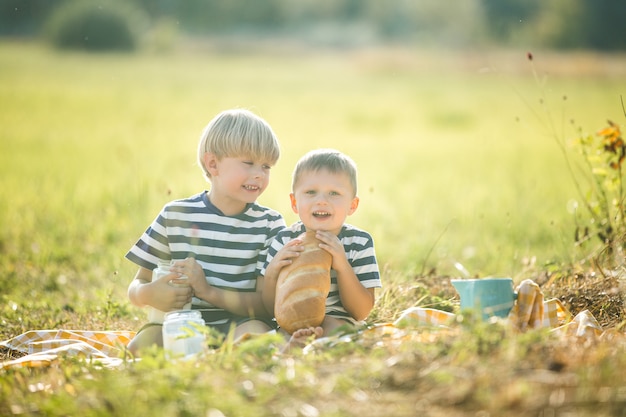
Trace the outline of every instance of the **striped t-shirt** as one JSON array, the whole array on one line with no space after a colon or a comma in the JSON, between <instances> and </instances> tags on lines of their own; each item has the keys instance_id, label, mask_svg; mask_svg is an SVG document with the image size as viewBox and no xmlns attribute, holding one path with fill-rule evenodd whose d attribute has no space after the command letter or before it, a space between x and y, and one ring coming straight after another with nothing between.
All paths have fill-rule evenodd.
<instances>
[{"instance_id":1,"label":"striped t-shirt","mask_svg":"<svg viewBox=\"0 0 626 417\"><path fill-rule=\"evenodd\" d=\"M338 236L344 248L348 260L361 284L366 288L381 288L380 275L375 253L373 240L370 234L349 224L344 224ZM330 291L326 301L326 315L347 320L355 324L359 323L351 317L342 304L340 299L335 270L331 270L331 282ZM264 267L260 272L264 276L268 264L276 254L286 243L302 234L306 230L302 222L298 222L280 231L271 244Z\"/></svg>"},{"instance_id":2,"label":"striped t-shirt","mask_svg":"<svg viewBox=\"0 0 626 417\"><path fill-rule=\"evenodd\" d=\"M256 290L257 279L263 266L269 246L274 237L285 225L283 217L276 211L254 203L248 204L243 213L233 216L226 216L209 201L207 191L184 199L173 201L165 205L157 217L125 257L140 266L152 270L157 267L158 261L180 260L193 256L203 269L208 283L213 286L222 289L245 292L252 292ZM193 307L214 311L207 324L218 324L231 317L230 313L215 307L203 300L194 297Z\"/></svg>"}]
</instances>

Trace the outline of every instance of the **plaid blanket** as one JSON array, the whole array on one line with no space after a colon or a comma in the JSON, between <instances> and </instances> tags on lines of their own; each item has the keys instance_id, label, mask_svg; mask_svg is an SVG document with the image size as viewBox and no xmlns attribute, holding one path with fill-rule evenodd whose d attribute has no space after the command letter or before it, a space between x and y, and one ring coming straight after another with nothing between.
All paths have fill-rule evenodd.
<instances>
[{"instance_id":1,"label":"plaid blanket","mask_svg":"<svg viewBox=\"0 0 626 417\"><path fill-rule=\"evenodd\" d=\"M124 348L134 336L136 332L124 331L96 331L64 330L32 330L4 342L0 342L0 346L23 353L27 355L17 359L0 363L0 368L13 367L37 367L48 366L55 362L62 355L76 356L98 361L105 366L118 366L123 360Z\"/></svg>"},{"instance_id":2,"label":"plaid blanket","mask_svg":"<svg viewBox=\"0 0 626 417\"><path fill-rule=\"evenodd\" d=\"M136 332L122 331L33 330L6 341L0 342L0 346L27 354L20 358L0 363L0 368L17 367L39 367L51 365L63 355L77 356L92 360L96 360L104 366L115 367L124 362L124 348ZM558 299L545 300L539 286L531 280L525 280L516 288L517 300L507 319L509 324L522 332L529 329L550 328L553 332L565 335L587 338L601 336L604 331L589 311L585 310L573 317ZM402 337L406 330L398 331L408 323L445 328L452 328L456 320L456 314L430 308L412 307L402 312L395 322L377 325L364 332L361 337ZM310 351L333 340L329 337L324 337L314 341L308 347ZM438 336L432 332L420 332L419 337L425 342L433 341Z\"/></svg>"}]
</instances>

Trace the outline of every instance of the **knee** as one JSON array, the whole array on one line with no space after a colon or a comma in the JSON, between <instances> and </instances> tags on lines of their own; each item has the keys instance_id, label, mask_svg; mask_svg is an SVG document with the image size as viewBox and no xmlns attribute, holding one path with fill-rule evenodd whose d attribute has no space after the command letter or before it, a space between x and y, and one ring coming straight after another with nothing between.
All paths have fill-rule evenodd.
<instances>
[{"instance_id":1,"label":"knee","mask_svg":"<svg viewBox=\"0 0 626 417\"><path fill-rule=\"evenodd\" d=\"M321 327L322 327L324 331L324 335L327 336L331 335L334 331L343 326L350 325L350 323L344 320L326 315L323 322Z\"/></svg>"},{"instance_id":2,"label":"knee","mask_svg":"<svg viewBox=\"0 0 626 417\"><path fill-rule=\"evenodd\" d=\"M156 346L163 347L162 330L162 326L152 326L144 329L137 333L134 338L130 341L126 347L127 351L135 357L139 357L142 350L151 346Z\"/></svg>"}]
</instances>

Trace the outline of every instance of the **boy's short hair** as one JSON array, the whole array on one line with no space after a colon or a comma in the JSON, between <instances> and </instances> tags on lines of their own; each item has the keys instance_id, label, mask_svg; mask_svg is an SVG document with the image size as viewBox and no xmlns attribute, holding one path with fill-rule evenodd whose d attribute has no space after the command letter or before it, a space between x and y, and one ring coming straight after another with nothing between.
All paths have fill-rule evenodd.
<instances>
[{"instance_id":1,"label":"boy's short hair","mask_svg":"<svg viewBox=\"0 0 626 417\"><path fill-rule=\"evenodd\" d=\"M342 173L348 175L355 197L357 193L357 167L355 162L348 156L334 149L317 149L307 153L298 161L294 170L292 181L292 191L295 191L295 187L301 176L304 172L313 171L313 172L325 169L332 173Z\"/></svg>"},{"instance_id":2,"label":"boy's short hair","mask_svg":"<svg viewBox=\"0 0 626 417\"><path fill-rule=\"evenodd\" d=\"M211 152L218 158L248 156L260 159L273 165L277 162L280 156L280 149L278 140L272 128L265 120L248 110L242 109L232 109L223 111L214 117L204 129L200 138L198 149L198 163L206 179L210 181L210 174L204 165L203 159L205 152Z\"/></svg>"}]
</instances>

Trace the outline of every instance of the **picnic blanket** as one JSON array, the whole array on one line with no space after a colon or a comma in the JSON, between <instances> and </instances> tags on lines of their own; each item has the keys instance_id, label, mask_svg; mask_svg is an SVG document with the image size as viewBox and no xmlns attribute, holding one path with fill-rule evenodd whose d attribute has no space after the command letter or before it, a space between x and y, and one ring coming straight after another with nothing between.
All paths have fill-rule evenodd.
<instances>
[{"instance_id":1,"label":"picnic blanket","mask_svg":"<svg viewBox=\"0 0 626 417\"><path fill-rule=\"evenodd\" d=\"M0 363L0 369L11 367L27 367L31 368L49 366L58 361L60 356L74 356L97 361L104 366L113 367L120 365L123 361L124 348L134 336L136 332L126 331L50 330L32 330L4 342L0 342L0 346L16 351L28 354L20 358Z\"/></svg>"},{"instance_id":2,"label":"picnic blanket","mask_svg":"<svg viewBox=\"0 0 626 417\"><path fill-rule=\"evenodd\" d=\"M66 330L33 330L6 341L0 342L0 346L27 354L20 358L0 363L0 369L14 367L40 367L53 365L62 356L75 356L98 362L104 366L113 367L121 365L124 361L124 348L136 333L129 331L88 331ZM587 310L582 311L574 317L558 299L545 300L540 287L531 280L525 280L516 287L517 299L506 321L522 333L528 329L547 328L554 332L569 336L588 338L602 335L603 330L591 313ZM412 307L403 311L393 323L386 323L374 326L365 332L371 337L377 337L381 335L392 336L409 323L412 324L450 328L455 326L457 314L435 309L419 307ZM323 337L312 342L309 347L309 351L332 341L332 337ZM424 342L430 342L435 333L421 332L420 336Z\"/></svg>"}]
</instances>

